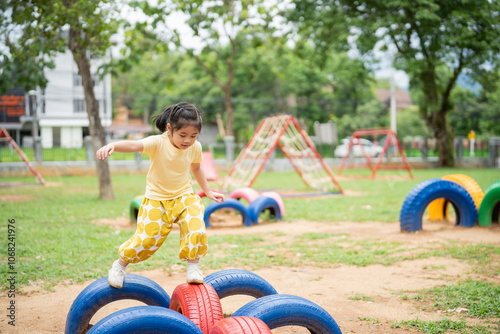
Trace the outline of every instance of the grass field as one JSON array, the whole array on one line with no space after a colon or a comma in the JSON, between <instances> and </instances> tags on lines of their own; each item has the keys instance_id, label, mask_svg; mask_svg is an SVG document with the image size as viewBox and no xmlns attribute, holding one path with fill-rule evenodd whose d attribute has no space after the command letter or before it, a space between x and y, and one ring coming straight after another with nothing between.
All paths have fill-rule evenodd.
<instances>
[{"instance_id":1,"label":"grass field","mask_svg":"<svg viewBox=\"0 0 500 334\"><path fill-rule=\"evenodd\" d=\"M131 198L144 193L145 179L144 174L126 175L112 176L116 200L104 201L98 199L98 183L96 177L69 177L47 178L48 186L21 186L21 184L36 183L32 178L5 178L2 182L19 183L16 187L0 188L2 223L0 233L0 252L2 256L2 266L7 267L8 249L8 220L15 220L16 266L19 287L34 284L50 289L64 281L80 282L105 276L111 262L117 258L117 247L131 236L131 230L118 230L110 226L94 224L98 219L127 217ZM432 248L414 250L409 253L405 244L398 242L381 242L373 239L361 240L338 234L319 233L305 233L284 244L277 245L270 240L277 235L216 235L210 238L212 256L206 258L205 268L216 269L232 266L255 268L274 265L297 266L311 263L319 267L340 263L355 266L366 266L374 264L391 265L410 259L432 257L452 257L472 264L477 272L493 281L486 283L472 281L456 286L450 286L448 290L418 291L407 294L405 298L433 298L439 307L449 307L457 299L466 299L472 309L480 295L482 305L474 316L500 318L500 286L497 281L500 276L500 244L462 244L451 242ZM305 220L323 222L351 222L356 225L371 221L397 223L400 209L405 197L414 186L422 181L454 173L466 174L474 178L483 189L500 177L500 171L492 169L461 170L457 169L436 169L432 170L413 170L415 178L411 181L404 172L379 172L376 180L370 180L367 170L347 170L339 180L347 195L324 198L284 198L288 221ZM257 189L291 189L304 192L308 190L295 173L275 173L267 172L260 175L253 187ZM137 265L135 269L151 269L182 263L173 254L177 254L178 236L173 232L160 251L147 261ZM426 333L447 333L446 327L450 324L445 322L435 324L413 322L393 324L403 328L416 328ZM299 260L282 252L277 256L267 256L278 248L285 248L292 254L303 254ZM469 325L462 324L465 329L455 331L466 333L489 333L492 331L472 331ZM0 277L5 290L8 271L2 270ZM318 245L329 245L329 253L318 252ZM435 331L424 329L432 325L443 331ZM225 246L239 244L238 249Z\"/></svg>"}]
</instances>

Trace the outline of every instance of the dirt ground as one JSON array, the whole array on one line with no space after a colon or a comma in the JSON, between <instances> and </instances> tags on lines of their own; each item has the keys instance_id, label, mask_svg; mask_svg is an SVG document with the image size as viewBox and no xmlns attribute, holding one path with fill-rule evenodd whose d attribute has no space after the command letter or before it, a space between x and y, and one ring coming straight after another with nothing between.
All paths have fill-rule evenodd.
<instances>
[{"instance_id":1,"label":"dirt ground","mask_svg":"<svg viewBox=\"0 0 500 334\"><path fill-rule=\"evenodd\" d=\"M305 266L296 268L279 266L253 271L268 281L279 293L297 295L313 301L331 314L344 333L417 333L413 331L391 327L391 321L414 320L439 320L446 314L456 316L456 310L442 311L420 309L417 303L401 299L401 291L424 289L456 282L466 278L481 279L467 263L452 258L429 258L398 263L392 266L374 265L363 267L344 265L327 268ZM489 228L476 227L469 229L458 227L443 223L424 224L424 231L412 234L400 233L399 223L384 223L378 222L356 223L347 222L321 223L300 220L292 222L287 221L267 223L245 228L239 224L226 226L217 223L217 216L210 220L214 227L209 230L209 235L238 234L280 232L279 238L288 238L308 232L345 233L354 238L384 241L403 241L411 248L417 248L427 243L451 240L466 242L500 244L500 227L496 226ZM93 281L89 281L84 284L61 284L55 287L55 292L40 291L38 287L24 287L24 294L15 296L18 309L15 329L7 325L8 318L0 317L0 333L20 333L24 334L63 333L67 314L73 301L84 288ZM160 284L170 296L176 286L185 282L185 267L175 265L169 274L162 270L140 271L129 271L147 277ZM232 296L221 300L224 313L230 314L254 298L246 296ZM143 304L135 301L119 301L107 305L94 316L92 323L119 309ZM131 228L126 217L113 220L102 220L96 223L112 225L120 229ZM283 327L271 331L278 334L298 333L309 333L306 329L299 327ZM9 299L4 295L0 299L3 310ZM371 300L353 300L358 296L369 296ZM487 279L500 284L500 276ZM211 270L206 270L204 274L211 274Z\"/></svg>"}]
</instances>

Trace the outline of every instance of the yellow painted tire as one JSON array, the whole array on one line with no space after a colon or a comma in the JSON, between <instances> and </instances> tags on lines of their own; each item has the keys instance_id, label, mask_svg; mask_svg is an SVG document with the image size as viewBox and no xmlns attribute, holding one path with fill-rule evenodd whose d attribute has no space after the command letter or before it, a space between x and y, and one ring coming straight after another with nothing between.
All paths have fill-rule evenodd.
<instances>
[{"instance_id":1,"label":"yellow painted tire","mask_svg":"<svg viewBox=\"0 0 500 334\"><path fill-rule=\"evenodd\" d=\"M462 174L453 174L442 177L442 179L452 181L461 185L467 190L473 199L477 209L479 209L481 203L484 197L484 193L480 187L474 179L466 175ZM440 198L435 200L429 204L428 208L428 212L429 220L433 221L437 220L441 220L445 219L445 213L448 219L448 202L444 198Z\"/></svg>"}]
</instances>

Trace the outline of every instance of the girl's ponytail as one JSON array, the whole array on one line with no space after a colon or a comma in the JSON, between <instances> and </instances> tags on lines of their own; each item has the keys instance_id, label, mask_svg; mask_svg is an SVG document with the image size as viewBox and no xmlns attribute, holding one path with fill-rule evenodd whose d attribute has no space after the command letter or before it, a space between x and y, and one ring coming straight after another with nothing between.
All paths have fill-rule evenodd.
<instances>
[{"instance_id":1,"label":"girl's ponytail","mask_svg":"<svg viewBox=\"0 0 500 334\"><path fill-rule=\"evenodd\" d=\"M152 117L152 120L159 131L163 133L167 131L167 124L171 124L172 132L185 126L190 125L196 127L201 132L202 122L201 111L191 104L184 102L182 102L177 104L166 107L162 113Z\"/></svg>"},{"instance_id":2,"label":"girl's ponytail","mask_svg":"<svg viewBox=\"0 0 500 334\"><path fill-rule=\"evenodd\" d=\"M167 129L167 125L169 122L170 115L171 111L169 106L160 114L156 115L151 118L153 122L157 128L161 133L165 132Z\"/></svg>"}]
</instances>

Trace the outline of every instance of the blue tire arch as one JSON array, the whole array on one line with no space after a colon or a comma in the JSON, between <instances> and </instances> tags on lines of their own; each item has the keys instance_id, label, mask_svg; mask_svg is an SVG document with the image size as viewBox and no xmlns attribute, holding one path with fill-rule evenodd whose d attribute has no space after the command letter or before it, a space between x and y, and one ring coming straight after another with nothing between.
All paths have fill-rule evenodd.
<instances>
[{"instance_id":1,"label":"blue tire arch","mask_svg":"<svg viewBox=\"0 0 500 334\"><path fill-rule=\"evenodd\" d=\"M299 326L307 328L311 333L318 334L328 333L333 334L340 334L342 333L336 322L328 312L316 304L308 300L301 297L290 295L276 294L266 296L253 300L242 307L235 312L231 317L245 316L249 316L257 318L261 320L271 329L286 326Z\"/></svg>"},{"instance_id":2,"label":"blue tire arch","mask_svg":"<svg viewBox=\"0 0 500 334\"><path fill-rule=\"evenodd\" d=\"M452 204L455 210L457 218L455 225L459 225L465 227L473 227L478 219L478 211L472 197L466 189L459 184L452 181L439 179L431 179L422 182L414 187L407 195L403 203L400 214L400 223L401 231L410 232L414 232L422 230L422 220L424 212L428 205L436 199L443 198Z\"/></svg>"},{"instance_id":3,"label":"blue tire arch","mask_svg":"<svg viewBox=\"0 0 500 334\"><path fill-rule=\"evenodd\" d=\"M70 334L81 333L88 328L90 320L97 311L108 304L118 300L129 299L141 301L148 305L159 306L159 307L168 308L170 303L170 297L160 285L145 277L138 275L129 273L126 277L122 288L118 289L111 287L107 281L107 277L104 277L92 283L81 292L74 301L68 313L65 328L65 334Z\"/></svg>"},{"instance_id":4,"label":"blue tire arch","mask_svg":"<svg viewBox=\"0 0 500 334\"><path fill-rule=\"evenodd\" d=\"M86 334L134 334L151 333L174 334L204 334L193 322L183 315L170 309L156 306L137 306L118 311L104 318L89 330Z\"/></svg>"},{"instance_id":5,"label":"blue tire arch","mask_svg":"<svg viewBox=\"0 0 500 334\"><path fill-rule=\"evenodd\" d=\"M249 204L248 211L251 220L253 224L258 224L258 219L261 213L266 210L269 210L271 214L278 220L282 220L281 210L277 201L270 197L264 196L260 196Z\"/></svg>"},{"instance_id":6,"label":"blue tire arch","mask_svg":"<svg viewBox=\"0 0 500 334\"><path fill-rule=\"evenodd\" d=\"M243 226L251 226L251 221L249 217L248 210L243 203L235 199L226 198L224 202L220 203L212 202L205 208L204 219L206 227L209 228L210 226L210 215L215 211L226 208L235 210L241 213L243 220Z\"/></svg>"}]
</instances>

